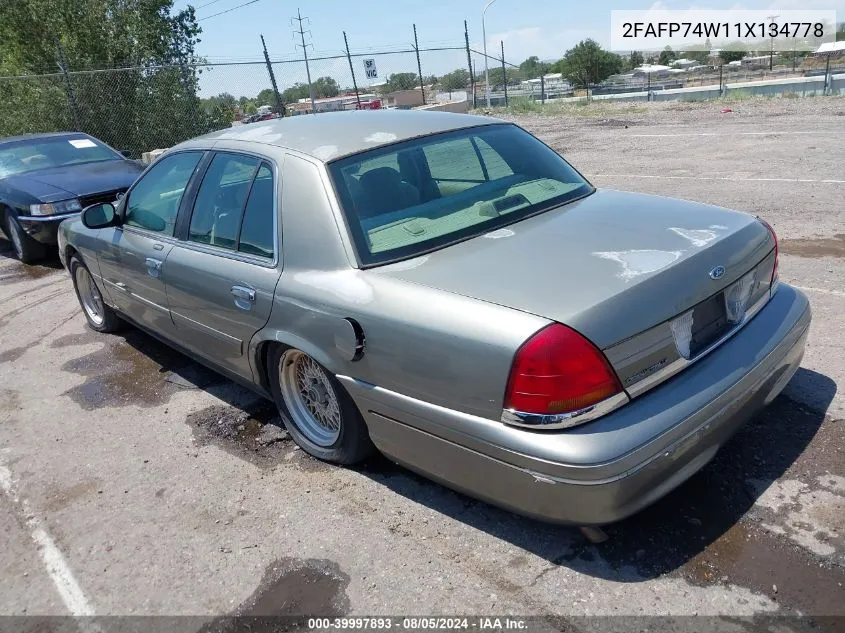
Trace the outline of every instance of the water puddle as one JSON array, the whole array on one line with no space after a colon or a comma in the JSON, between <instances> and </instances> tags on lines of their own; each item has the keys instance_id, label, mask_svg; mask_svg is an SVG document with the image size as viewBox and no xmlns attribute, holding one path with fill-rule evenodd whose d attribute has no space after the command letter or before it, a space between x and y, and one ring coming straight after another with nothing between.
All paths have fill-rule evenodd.
<instances>
[{"instance_id":1,"label":"water puddle","mask_svg":"<svg viewBox=\"0 0 845 633\"><path fill-rule=\"evenodd\" d=\"M254 593L231 614L217 619L207 624L200 631L204 633L230 633L236 631L249 631L257 633L305 628L307 616L336 617L346 615L350 609L350 602L346 592L350 581L349 576L341 570L337 563L323 559L309 559L283 558L270 565Z\"/></svg>"},{"instance_id":2,"label":"water puddle","mask_svg":"<svg viewBox=\"0 0 845 633\"><path fill-rule=\"evenodd\" d=\"M216 405L188 414L186 421L191 428L197 444L203 446L211 444L263 468L272 468L285 458L293 448L293 444L284 428L274 404L263 400L244 410L232 406Z\"/></svg>"},{"instance_id":3,"label":"water puddle","mask_svg":"<svg viewBox=\"0 0 845 633\"><path fill-rule=\"evenodd\" d=\"M69 361L63 365L62 370L85 376L87 381L65 392L86 411L106 406L119 406L134 405L150 407L165 403L181 387L166 380L170 372L183 369L195 363L177 351L138 330L128 328L123 336L101 335L89 339L87 335L71 335L61 338L52 344L58 346L80 344L94 340L106 343L101 349L82 357ZM203 386L223 381L222 377L209 370L197 368L192 373L201 374L207 378Z\"/></svg>"},{"instance_id":4,"label":"water puddle","mask_svg":"<svg viewBox=\"0 0 845 633\"><path fill-rule=\"evenodd\" d=\"M845 258L845 234L836 234L833 238L786 239L780 240L779 245L780 252L785 254L794 255L811 258L832 257L837 258Z\"/></svg>"}]
</instances>

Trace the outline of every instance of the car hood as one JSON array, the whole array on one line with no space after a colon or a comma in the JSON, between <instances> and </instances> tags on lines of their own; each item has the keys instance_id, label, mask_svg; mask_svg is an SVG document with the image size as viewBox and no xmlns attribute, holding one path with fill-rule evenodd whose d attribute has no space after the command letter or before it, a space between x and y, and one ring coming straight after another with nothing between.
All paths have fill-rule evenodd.
<instances>
[{"instance_id":1,"label":"car hood","mask_svg":"<svg viewBox=\"0 0 845 633\"><path fill-rule=\"evenodd\" d=\"M373 269L372 272L529 312L573 327L603 349L675 316L726 287L758 263L775 245L769 231L751 215L712 206L670 198L600 189L586 198L420 257ZM715 281L709 272L721 265L726 272Z\"/></svg>"},{"instance_id":2,"label":"car hood","mask_svg":"<svg viewBox=\"0 0 845 633\"><path fill-rule=\"evenodd\" d=\"M119 189L126 189L135 181L144 168L135 162L126 160L110 160L39 170L7 177L4 182L9 186L29 194L44 202L52 202L58 200L86 196Z\"/></svg>"}]
</instances>

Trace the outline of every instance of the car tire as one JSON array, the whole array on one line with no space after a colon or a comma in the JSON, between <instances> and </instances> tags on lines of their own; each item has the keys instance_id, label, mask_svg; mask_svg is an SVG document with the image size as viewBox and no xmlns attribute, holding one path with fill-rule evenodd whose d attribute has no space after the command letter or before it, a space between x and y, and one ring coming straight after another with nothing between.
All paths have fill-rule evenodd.
<instances>
[{"instance_id":1,"label":"car tire","mask_svg":"<svg viewBox=\"0 0 845 633\"><path fill-rule=\"evenodd\" d=\"M10 212L6 211L5 216L4 231L7 235L12 245L16 255L21 262L27 264L31 264L43 259L45 252L43 245L30 237L22 228L14 215Z\"/></svg>"},{"instance_id":2,"label":"car tire","mask_svg":"<svg viewBox=\"0 0 845 633\"><path fill-rule=\"evenodd\" d=\"M92 275L79 256L75 254L70 257L68 265L77 297L89 327L93 330L102 333L110 333L118 330L124 324L116 312L106 305Z\"/></svg>"},{"instance_id":3,"label":"car tire","mask_svg":"<svg viewBox=\"0 0 845 633\"><path fill-rule=\"evenodd\" d=\"M291 437L305 452L320 460L343 465L351 465L359 462L374 453L375 449L370 439L366 423L351 398L337 379L314 359L298 349L276 346L268 358L268 373L272 394Z\"/></svg>"}]
</instances>

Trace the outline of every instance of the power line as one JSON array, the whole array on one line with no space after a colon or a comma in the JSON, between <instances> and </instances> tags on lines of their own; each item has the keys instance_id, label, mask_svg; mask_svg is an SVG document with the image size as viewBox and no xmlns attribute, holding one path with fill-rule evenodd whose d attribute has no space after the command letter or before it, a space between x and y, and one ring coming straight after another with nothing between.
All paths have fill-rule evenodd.
<instances>
[{"instance_id":1,"label":"power line","mask_svg":"<svg viewBox=\"0 0 845 633\"><path fill-rule=\"evenodd\" d=\"M313 85L311 81L309 62L307 52L307 46L305 40L305 30L303 30L303 21L311 22L308 18L303 18L299 9L295 18L291 18L291 24L292 26L294 21L298 21L299 30L293 32L301 35L301 46L303 53L309 89L310 98L312 109L312 113L316 113L315 99ZM295 45L299 47L300 45Z\"/></svg>"},{"instance_id":2,"label":"power line","mask_svg":"<svg viewBox=\"0 0 845 633\"><path fill-rule=\"evenodd\" d=\"M201 18L196 21L199 22L207 20L214 17L228 13L240 8L256 3L261 0L251 0L226 10L207 16Z\"/></svg>"},{"instance_id":3,"label":"power line","mask_svg":"<svg viewBox=\"0 0 845 633\"><path fill-rule=\"evenodd\" d=\"M201 5L194 7L195 10L198 10L216 3L220 1L221 0L211 0L211 1Z\"/></svg>"}]
</instances>

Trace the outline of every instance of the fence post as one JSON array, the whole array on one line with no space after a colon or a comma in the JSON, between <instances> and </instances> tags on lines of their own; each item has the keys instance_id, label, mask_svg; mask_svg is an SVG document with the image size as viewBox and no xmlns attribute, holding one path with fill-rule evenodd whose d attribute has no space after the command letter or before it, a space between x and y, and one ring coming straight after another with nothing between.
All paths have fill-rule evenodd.
<instances>
[{"instance_id":1,"label":"fence post","mask_svg":"<svg viewBox=\"0 0 845 633\"><path fill-rule=\"evenodd\" d=\"M719 66L720 73L719 74L719 96L723 96L724 92L723 83L723 66L721 63Z\"/></svg>"},{"instance_id":2,"label":"fence post","mask_svg":"<svg viewBox=\"0 0 845 633\"><path fill-rule=\"evenodd\" d=\"M425 105L426 101L424 89L424 83L422 74L420 56L417 35L417 31L416 26L417 25L413 24L414 38L414 45L415 49L418 68L419 77L421 93L422 100L422 104Z\"/></svg>"},{"instance_id":3,"label":"fence post","mask_svg":"<svg viewBox=\"0 0 845 633\"><path fill-rule=\"evenodd\" d=\"M541 93L540 91L541 100L541 104L545 104L545 88L544 75L541 74L540 79L540 85Z\"/></svg>"},{"instance_id":4,"label":"fence post","mask_svg":"<svg viewBox=\"0 0 845 633\"><path fill-rule=\"evenodd\" d=\"M260 35L262 43L264 57L275 98L277 109L280 117L284 117L286 113L284 105L280 94L278 90L277 85L264 38L263 35Z\"/></svg>"},{"instance_id":5,"label":"fence post","mask_svg":"<svg viewBox=\"0 0 845 633\"><path fill-rule=\"evenodd\" d=\"M825 77L824 84L823 95L827 95L832 93L832 78L830 70L830 63L831 53L826 54L826 62Z\"/></svg>"},{"instance_id":6,"label":"fence post","mask_svg":"<svg viewBox=\"0 0 845 633\"><path fill-rule=\"evenodd\" d=\"M58 39L56 39L56 44L58 59L57 64L63 76L65 83L67 97L73 118L75 127L77 131L82 131L78 106L74 94L62 48Z\"/></svg>"},{"instance_id":7,"label":"fence post","mask_svg":"<svg viewBox=\"0 0 845 633\"><path fill-rule=\"evenodd\" d=\"M347 56L351 74L352 76L353 87L355 92L357 105L360 110L360 97L353 66L349 47L348 42L347 36L344 30L343 33Z\"/></svg>"},{"instance_id":8,"label":"fence post","mask_svg":"<svg viewBox=\"0 0 845 633\"><path fill-rule=\"evenodd\" d=\"M464 19L465 35L465 40L467 59L470 82L469 88L472 90L473 100L473 108L475 108L475 81L473 68L471 58L469 41L467 21ZM467 100L469 100L469 94L467 94Z\"/></svg>"},{"instance_id":9,"label":"fence post","mask_svg":"<svg viewBox=\"0 0 845 633\"><path fill-rule=\"evenodd\" d=\"M473 96L472 94L473 102L473 109L477 108L477 87L474 82L472 87L473 91ZM472 69L473 67L473 76L477 75L475 67L475 60L473 60Z\"/></svg>"},{"instance_id":10,"label":"fence post","mask_svg":"<svg viewBox=\"0 0 845 633\"><path fill-rule=\"evenodd\" d=\"M509 106L508 105L507 78L504 51L503 40L500 40L501 50L501 58L503 74L504 93L505 107Z\"/></svg>"}]
</instances>

